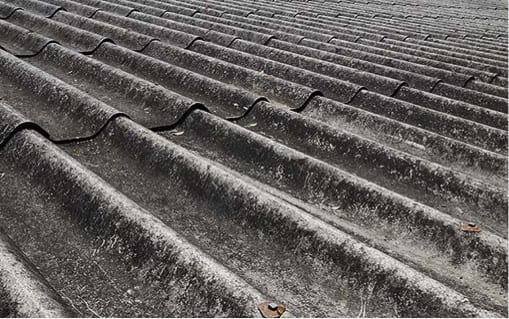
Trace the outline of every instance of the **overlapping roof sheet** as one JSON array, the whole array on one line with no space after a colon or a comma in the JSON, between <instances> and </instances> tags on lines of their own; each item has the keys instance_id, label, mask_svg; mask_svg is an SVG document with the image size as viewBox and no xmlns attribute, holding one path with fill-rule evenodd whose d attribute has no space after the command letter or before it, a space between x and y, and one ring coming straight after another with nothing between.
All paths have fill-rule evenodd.
<instances>
[{"instance_id":1,"label":"overlapping roof sheet","mask_svg":"<svg viewBox=\"0 0 509 319\"><path fill-rule=\"evenodd\" d=\"M399 316L444 317L507 316L507 4L501 1L427 0L306 1L232 0L0 0L0 316L261 316L259 304L273 300L287 307L283 316Z\"/></svg>"}]
</instances>

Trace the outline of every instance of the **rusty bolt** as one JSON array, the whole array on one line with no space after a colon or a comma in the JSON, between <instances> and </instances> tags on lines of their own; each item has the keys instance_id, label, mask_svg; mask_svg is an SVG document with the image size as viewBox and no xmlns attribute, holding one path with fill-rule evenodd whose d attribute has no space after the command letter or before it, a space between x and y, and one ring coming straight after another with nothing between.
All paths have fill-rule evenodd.
<instances>
[{"instance_id":1,"label":"rusty bolt","mask_svg":"<svg viewBox=\"0 0 509 319\"><path fill-rule=\"evenodd\" d=\"M278 305L275 303L270 303L267 305L269 310L276 311L278 309Z\"/></svg>"}]
</instances>

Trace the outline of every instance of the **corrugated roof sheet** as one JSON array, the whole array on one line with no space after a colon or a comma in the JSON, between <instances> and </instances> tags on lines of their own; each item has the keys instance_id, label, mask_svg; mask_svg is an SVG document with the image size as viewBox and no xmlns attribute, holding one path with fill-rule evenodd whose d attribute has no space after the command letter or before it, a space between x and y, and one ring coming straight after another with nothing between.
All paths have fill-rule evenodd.
<instances>
[{"instance_id":1,"label":"corrugated roof sheet","mask_svg":"<svg viewBox=\"0 0 509 319\"><path fill-rule=\"evenodd\" d=\"M193 0L0 0L0 316L262 316L258 305L272 300L287 307L283 316L399 316L442 317L507 316L507 4L499 1L427 0L311 1Z\"/></svg>"}]
</instances>

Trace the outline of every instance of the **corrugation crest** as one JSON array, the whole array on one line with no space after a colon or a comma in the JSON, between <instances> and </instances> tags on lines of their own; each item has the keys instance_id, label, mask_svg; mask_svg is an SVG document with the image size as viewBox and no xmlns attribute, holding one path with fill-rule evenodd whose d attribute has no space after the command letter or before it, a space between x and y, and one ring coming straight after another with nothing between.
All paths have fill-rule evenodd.
<instances>
[{"instance_id":1,"label":"corrugation crest","mask_svg":"<svg viewBox=\"0 0 509 319\"><path fill-rule=\"evenodd\" d=\"M113 24L142 33L151 35L163 41L167 41L177 46L183 47L187 47L199 37L197 36L183 32L157 26L128 17L126 18L105 12L97 12L93 18L100 21Z\"/></svg>"},{"instance_id":2,"label":"corrugation crest","mask_svg":"<svg viewBox=\"0 0 509 319\"><path fill-rule=\"evenodd\" d=\"M297 46L286 42L275 40L271 40L268 45L282 50L289 51L326 61L347 66L377 74L386 76L408 82L410 86L423 90L428 91L435 85L438 79L424 76L420 74L399 69L386 66L382 64L377 64L369 61L358 59L352 54L351 56L343 55L333 52L326 51L313 48L315 46L313 41L306 39L301 42L302 46Z\"/></svg>"},{"instance_id":3,"label":"corrugation crest","mask_svg":"<svg viewBox=\"0 0 509 319\"><path fill-rule=\"evenodd\" d=\"M2 284L0 287L0 294L3 299L0 304L7 304L12 309L7 309L11 314L20 317L72 317L77 314L63 301L61 297L48 283L40 274L37 269L20 250L12 240L7 236L2 228L0 228L0 278L2 278Z\"/></svg>"},{"instance_id":4,"label":"corrugation crest","mask_svg":"<svg viewBox=\"0 0 509 319\"><path fill-rule=\"evenodd\" d=\"M135 2L123 0L108 0L108 2L110 2L128 7L131 7L138 11L157 16L161 16L166 10L161 9L150 6L143 5L143 4ZM128 14L129 16L132 12Z\"/></svg>"},{"instance_id":5,"label":"corrugation crest","mask_svg":"<svg viewBox=\"0 0 509 319\"><path fill-rule=\"evenodd\" d=\"M29 13L23 10L24 11L17 11L5 20L11 23L17 25L29 30L36 30L37 33L56 41L65 46L82 53L88 53L92 52L102 43L106 41L110 41L108 38L74 27L53 20ZM28 48L28 49L36 54L42 50L47 43L38 40L34 42L39 46Z\"/></svg>"},{"instance_id":6,"label":"corrugation crest","mask_svg":"<svg viewBox=\"0 0 509 319\"><path fill-rule=\"evenodd\" d=\"M47 136L47 133L41 128L37 125L27 119L21 114L8 105L0 102L0 148L18 131L22 129L30 128L36 130L41 134Z\"/></svg>"},{"instance_id":7,"label":"corrugation crest","mask_svg":"<svg viewBox=\"0 0 509 319\"><path fill-rule=\"evenodd\" d=\"M109 24L92 19L65 12L58 12L52 19L93 33L98 34L113 40L117 44L135 51L139 51L146 47L151 42L158 39L135 32Z\"/></svg>"},{"instance_id":8,"label":"corrugation crest","mask_svg":"<svg viewBox=\"0 0 509 319\"><path fill-rule=\"evenodd\" d=\"M24 10L20 7L9 4L1 2L0 9L0 19L4 19L9 17L11 15L16 11L19 10Z\"/></svg>"},{"instance_id":9,"label":"corrugation crest","mask_svg":"<svg viewBox=\"0 0 509 319\"><path fill-rule=\"evenodd\" d=\"M265 43L270 37L270 35L265 35L258 32L247 30L240 28L225 26L221 24L217 23L209 22L199 19L200 15L199 13L194 15L191 17L170 13L166 13L161 17L168 19L199 26L205 29L228 34L232 36L260 43Z\"/></svg>"},{"instance_id":10,"label":"corrugation crest","mask_svg":"<svg viewBox=\"0 0 509 319\"><path fill-rule=\"evenodd\" d=\"M3 35L3 37L0 41L0 48L14 55L21 57L33 56L39 53L44 47L50 43L58 43L50 38L45 37L26 29L24 29L16 25L0 20L0 31Z\"/></svg>"},{"instance_id":11,"label":"corrugation crest","mask_svg":"<svg viewBox=\"0 0 509 319\"><path fill-rule=\"evenodd\" d=\"M221 23L217 23L211 22L207 20L195 18L196 14L191 18L173 14L165 13L162 17L169 19L191 24L200 26L206 28L210 28L214 30L219 30L228 34L232 35L241 34L238 36L247 35L252 36L249 32L240 25L226 25ZM268 34L284 40L292 42L297 43L305 37L297 35L284 32L275 31L271 31L271 33L268 33L262 28L251 27L247 29L257 32L254 35L262 33Z\"/></svg>"},{"instance_id":12,"label":"corrugation crest","mask_svg":"<svg viewBox=\"0 0 509 319\"><path fill-rule=\"evenodd\" d=\"M373 91L389 96L393 95L404 82L385 77L348 67L341 66L340 64L334 64L317 60L312 58L303 57L293 53L271 48L267 46L262 46L243 41L237 41L229 47L245 52L250 53L254 55L264 57L276 61L289 64L328 76L360 85L365 87Z\"/></svg>"},{"instance_id":13,"label":"corrugation crest","mask_svg":"<svg viewBox=\"0 0 509 319\"><path fill-rule=\"evenodd\" d=\"M316 89L323 93L324 95L333 97L338 100L346 103L352 99L362 87L362 86L305 70L289 65L256 56L242 52L208 44L208 43L198 41L193 44L190 49L197 52L218 58L242 66L256 70L260 72L263 71L265 74L272 75ZM237 41L233 43L233 49L238 42Z\"/></svg>"},{"instance_id":14,"label":"corrugation crest","mask_svg":"<svg viewBox=\"0 0 509 319\"><path fill-rule=\"evenodd\" d=\"M200 38L227 46L237 38L231 35L225 34L212 30L200 27L193 25L170 20L168 19L156 17L137 12L130 15L130 19L131 18L157 25L174 30L176 30L197 36Z\"/></svg>"},{"instance_id":15,"label":"corrugation crest","mask_svg":"<svg viewBox=\"0 0 509 319\"><path fill-rule=\"evenodd\" d=\"M121 15L122 16L127 16L133 12L136 11L134 8L122 5L100 0L79 0L80 2L78 3L83 4L100 9L106 11Z\"/></svg>"},{"instance_id":16,"label":"corrugation crest","mask_svg":"<svg viewBox=\"0 0 509 319\"><path fill-rule=\"evenodd\" d=\"M66 11L81 15L86 17L90 17L94 15L97 11L102 9L99 8L74 1L68 0L46 0L44 1L49 2L55 5L61 6ZM55 13L52 17L52 19L55 15Z\"/></svg>"},{"instance_id":17,"label":"corrugation crest","mask_svg":"<svg viewBox=\"0 0 509 319\"><path fill-rule=\"evenodd\" d=\"M410 46L406 47L400 47L401 43L393 44L386 44L382 42L366 41L362 41L361 43L372 46L377 46L391 50L396 50L400 52L416 55L452 64L451 65L441 64L441 66L448 67L451 71L457 70L461 73L470 74L486 82L490 81L496 73L502 70L480 62L470 61L466 55L461 58L456 58L446 55L449 53L438 50L429 52L425 52L426 48L421 46L414 48Z\"/></svg>"},{"instance_id":18,"label":"corrugation crest","mask_svg":"<svg viewBox=\"0 0 509 319\"><path fill-rule=\"evenodd\" d=\"M125 2L128 3L137 4L141 3L147 6L163 9L163 10L167 11L189 15L192 15L192 9L183 8L179 6L169 3L160 1L148 0L140 0L136 2L131 1ZM141 10L139 11L143 12L145 11ZM187 14L185 13L183 12L187 12Z\"/></svg>"},{"instance_id":19,"label":"corrugation crest","mask_svg":"<svg viewBox=\"0 0 509 319\"><path fill-rule=\"evenodd\" d=\"M255 316L256 304L267 298L240 277L216 261L147 211L119 192L98 176L94 174L64 152L35 134L27 133L20 135L6 153L8 160L18 156L28 159L18 167L22 170L19 176L24 176L24 193L33 196L33 201L38 205L25 222L30 223L43 212L52 217L46 227L32 234L42 242L53 236L58 221L72 227L59 230L61 235L68 237L68 244L84 249L95 247L89 240L96 237L109 244L96 252L104 258L102 262L92 255L88 259L71 252L68 247L62 247L61 253L74 256L61 263L76 270L66 275L76 283L85 284L95 283L100 285L101 279L88 276L87 266L94 265L104 273L112 270L112 265L105 260L114 256L120 256L113 277L120 274L132 276L136 273L144 280L161 282L154 291L161 291L171 285L177 292L174 301L176 305L175 309L166 308L173 314L183 314L182 305L191 300L199 307L191 312L200 315L208 305L214 305L214 313L225 316ZM118 291L105 288L103 293L110 298L118 298ZM54 207L55 200L49 193L59 194L59 208ZM42 197L36 186L45 187L47 192ZM122 256L119 250L135 252ZM82 230L85 226L90 233L84 236ZM119 264L130 264L130 271ZM24 206L21 201L14 201L14 205ZM51 245L47 245L40 250L46 252ZM184 294L186 298L179 298L179 294Z\"/></svg>"},{"instance_id":20,"label":"corrugation crest","mask_svg":"<svg viewBox=\"0 0 509 319\"><path fill-rule=\"evenodd\" d=\"M114 45L103 44L93 55L95 58L152 82L191 98L195 99L206 106L209 110L223 117L232 118L240 117L256 103L262 96L250 92L201 75L183 68L148 57L142 54L133 52Z\"/></svg>"},{"instance_id":21,"label":"corrugation crest","mask_svg":"<svg viewBox=\"0 0 509 319\"><path fill-rule=\"evenodd\" d=\"M57 12L63 9L62 7L37 0L2 0L2 5L7 4L13 5L35 13L41 15L45 17L51 17Z\"/></svg>"},{"instance_id":22,"label":"corrugation crest","mask_svg":"<svg viewBox=\"0 0 509 319\"><path fill-rule=\"evenodd\" d=\"M463 86L472 76L451 72L443 69L439 69L434 67L415 63L399 59L394 59L383 55L375 54L359 50L353 50L344 46L344 41L340 42L335 39L331 41L332 47L327 47L321 44L321 48L333 52L343 52L346 54L356 55L375 63L382 64L403 70L417 72L430 77L434 77L444 81L446 81L455 85Z\"/></svg>"},{"instance_id":23,"label":"corrugation crest","mask_svg":"<svg viewBox=\"0 0 509 319\"><path fill-rule=\"evenodd\" d=\"M1 69L3 100L27 120L39 126L54 140L64 140L92 136L99 132L110 119L120 113L106 105L73 87L25 62L20 60L9 54L0 52L0 65ZM18 119L17 125L22 124Z\"/></svg>"},{"instance_id":24,"label":"corrugation crest","mask_svg":"<svg viewBox=\"0 0 509 319\"><path fill-rule=\"evenodd\" d=\"M431 131L463 141L496 152L506 152L507 133L501 130L489 127L457 117L430 110L405 102L392 99L366 91L364 91L354 97L351 104L378 113L385 114L389 117L421 127L425 128Z\"/></svg>"},{"instance_id":25,"label":"corrugation crest","mask_svg":"<svg viewBox=\"0 0 509 319\"><path fill-rule=\"evenodd\" d=\"M288 81L282 79L233 64L229 63L190 51L178 49L159 42L153 42L143 50L144 54L155 57L159 59L205 75L227 83L241 87L252 92L256 92L274 102L286 105L293 109L300 109L305 106L308 100L320 91Z\"/></svg>"}]
</instances>

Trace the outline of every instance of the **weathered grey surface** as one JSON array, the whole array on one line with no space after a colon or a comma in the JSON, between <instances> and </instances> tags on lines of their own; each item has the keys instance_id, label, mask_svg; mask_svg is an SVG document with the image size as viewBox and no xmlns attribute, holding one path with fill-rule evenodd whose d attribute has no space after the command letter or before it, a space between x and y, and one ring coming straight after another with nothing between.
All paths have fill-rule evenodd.
<instances>
[{"instance_id":1,"label":"weathered grey surface","mask_svg":"<svg viewBox=\"0 0 509 319\"><path fill-rule=\"evenodd\" d=\"M258 317L257 304L274 300L287 306L287 316L472 317L507 317L507 6L494 0L357 1L179 0L0 0L0 316ZM476 223L482 231L475 233L461 231L460 223Z\"/></svg>"}]
</instances>

